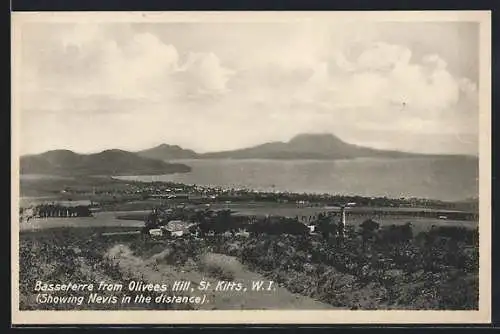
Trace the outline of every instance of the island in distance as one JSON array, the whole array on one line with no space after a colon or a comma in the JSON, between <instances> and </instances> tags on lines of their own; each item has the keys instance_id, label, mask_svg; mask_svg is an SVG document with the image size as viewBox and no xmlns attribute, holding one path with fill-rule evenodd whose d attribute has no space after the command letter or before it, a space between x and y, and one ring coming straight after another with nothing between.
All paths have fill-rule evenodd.
<instances>
[{"instance_id":1,"label":"island in distance","mask_svg":"<svg viewBox=\"0 0 500 334\"><path fill-rule=\"evenodd\" d=\"M20 174L41 174L64 175L118 175L143 174L148 175L190 172L191 168L186 165L178 163L169 163L159 160L142 157L134 153L122 150L112 149L93 154L79 154L69 150L55 150L35 155L30 155L22 156L20 160Z\"/></svg>"},{"instance_id":2,"label":"island in distance","mask_svg":"<svg viewBox=\"0 0 500 334\"><path fill-rule=\"evenodd\" d=\"M144 157L162 160L189 159L297 159L324 160L347 159L366 157L393 158L422 157L429 157L444 156L443 154L435 155L412 153L390 150L382 150L350 144L345 142L333 134L299 134L287 142L274 142L266 143L252 147L235 150L227 151L203 153L197 153L192 150L184 149L176 145L170 145L164 144L148 149L136 152L139 155Z\"/></svg>"}]
</instances>

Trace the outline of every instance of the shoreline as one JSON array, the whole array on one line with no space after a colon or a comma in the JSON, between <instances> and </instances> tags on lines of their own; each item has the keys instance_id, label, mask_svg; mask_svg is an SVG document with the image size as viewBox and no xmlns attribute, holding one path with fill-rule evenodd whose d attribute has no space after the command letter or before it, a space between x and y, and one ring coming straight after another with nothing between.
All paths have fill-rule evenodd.
<instances>
[{"instance_id":1,"label":"shoreline","mask_svg":"<svg viewBox=\"0 0 500 334\"><path fill-rule=\"evenodd\" d=\"M356 206L379 207L409 209L415 210L422 209L433 209L464 212L465 211L478 212L479 198L467 198L457 201L415 197L364 196L352 194L340 194L313 192L271 191L258 190L247 187L236 187L217 185L204 185L158 180L126 180L119 176L112 176L87 176L83 177L75 176L71 179L58 179L51 176L44 178L22 180L19 198L20 202L33 200L48 199L55 201L68 201L86 199L93 199L98 202L100 197L114 196L126 201L134 201L147 199L170 200L181 193L187 201L213 200L213 202L229 202L233 203L246 202L256 203L261 202L295 203L306 207L321 204L326 207L333 206L343 203L355 202ZM456 209L456 205L467 207L467 209ZM98 189L97 195L94 189Z\"/></svg>"},{"instance_id":2,"label":"shoreline","mask_svg":"<svg viewBox=\"0 0 500 334\"><path fill-rule=\"evenodd\" d=\"M185 183L173 181L152 180L150 181L144 180L124 179L121 177L161 176L159 175L140 175L122 176L116 175L118 176L104 176L114 181L126 183L157 184L163 185L184 186L211 190L234 191L242 191L257 194L276 194L281 195L304 196L336 197L348 197L369 198L373 199L382 198L389 200L410 200L449 203L474 202L479 200L479 197L466 198L459 200L444 200L428 197L404 197L396 198L398 197L379 196L375 195L371 196L364 195L360 195L353 193L346 193L340 194L332 193L304 191L304 192L280 190L270 191L260 190L253 188L236 186L214 185L206 185L194 183ZM173 173L171 174L163 174L165 175L182 174L180 173Z\"/></svg>"}]
</instances>

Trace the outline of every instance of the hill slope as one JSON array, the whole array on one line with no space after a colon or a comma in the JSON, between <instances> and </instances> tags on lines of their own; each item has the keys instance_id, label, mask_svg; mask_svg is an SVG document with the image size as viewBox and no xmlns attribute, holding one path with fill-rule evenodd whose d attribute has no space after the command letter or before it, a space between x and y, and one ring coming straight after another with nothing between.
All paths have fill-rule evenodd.
<instances>
[{"instance_id":1,"label":"hill slope","mask_svg":"<svg viewBox=\"0 0 500 334\"><path fill-rule=\"evenodd\" d=\"M156 159L161 160L188 159L194 159L198 157L198 154L192 150L182 148L176 145L161 144L161 145L148 149L136 152L140 156L148 158Z\"/></svg>"},{"instance_id":2,"label":"hill slope","mask_svg":"<svg viewBox=\"0 0 500 334\"><path fill-rule=\"evenodd\" d=\"M20 162L20 174L41 174L64 175L116 175L163 174L181 172L188 172L191 170L189 166L182 164L173 164L153 159L142 157L134 153L121 150L107 150L99 153L91 154L78 154L68 150L55 150L36 155L30 155L21 157Z\"/></svg>"},{"instance_id":3,"label":"hill slope","mask_svg":"<svg viewBox=\"0 0 500 334\"><path fill-rule=\"evenodd\" d=\"M301 134L296 136L287 142L273 142L260 145L253 147L230 151L216 152L201 154L199 158L222 158L245 159L320 159L326 160L335 159L345 159L363 157L399 157L424 156L420 154L415 154L396 151L380 150L349 144L331 134Z\"/></svg>"}]
</instances>

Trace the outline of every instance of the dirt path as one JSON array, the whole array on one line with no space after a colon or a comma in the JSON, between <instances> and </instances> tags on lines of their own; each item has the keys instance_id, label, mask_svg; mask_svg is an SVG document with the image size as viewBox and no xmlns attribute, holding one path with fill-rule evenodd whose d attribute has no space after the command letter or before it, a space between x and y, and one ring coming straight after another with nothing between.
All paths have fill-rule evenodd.
<instances>
[{"instance_id":1,"label":"dirt path","mask_svg":"<svg viewBox=\"0 0 500 334\"><path fill-rule=\"evenodd\" d=\"M170 284L178 280L187 280L192 282L193 292L186 294L202 296L206 294L207 303L195 307L199 309L223 309L228 310L243 309L247 310L268 309L330 309L334 307L307 297L294 294L284 288L275 285L275 290L252 291L252 281L264 281L267 288L269 280L260 275L250 271L243 266L236 258L220 254L209 253L203 258L209 261L216 259L218 263L223 263L225 268L230 268L234 277L232 281L241 283L248 289L244 291L214 291L210 289L205 292L198 291L197 287L200 281L208 281L213 289L221 279L212 277L202 269L204 263L196 262L190 260L184 265L179 267L160 263L162 259L167 255L168 251L156 254L147 260L134 256L131 250L126 246L121 244L113 246L106 255L116 261L126 278L132 278L136 280L142 280L149 283L165 283Z\"/></svg>"}]
</instances>

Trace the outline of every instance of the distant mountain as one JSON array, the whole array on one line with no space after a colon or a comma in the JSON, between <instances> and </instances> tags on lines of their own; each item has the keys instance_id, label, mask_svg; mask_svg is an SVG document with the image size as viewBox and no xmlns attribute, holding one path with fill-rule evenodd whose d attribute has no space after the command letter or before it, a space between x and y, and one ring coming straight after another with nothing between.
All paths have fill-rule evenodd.
<instances>
[{"instance_id":1,"label":"distant mountain","mask_svg":"<svg viewBox=\"0 0 500 334\"><path fill-rule=\"evenodd\" d=\"M339 159L349 159L363 157L380 157L393 158L416 157L466 157L457 155L438 155L411 153L391 150L381 150L350 144L331 134L300 134L285 142L276 141L242 149L227 151L204 153L200 153L174 145L163 144L155 147L137 152L131 152L114 149L94 154L78 154L68 150L55 150L36 155L21 156L21 174L89 175L137 175L179 173L192 171L190 167L181 163L168 163L164 160L191 159L281 159L285 160L302 159L330 160ZM474 159L478 157L469 157Z\"/></svg>"},{"instance_id":2,"label":"distant mountain","mask_svg":"<svg viewBox=\"0 0 500 334\"><path fill-rule=\"evenodd\" d=\"M331 134L301 134L296 136L287 142L273 142L247 148L237 150L207 153L198 155L201 158L221 158L244 159L315 159L322 160L345 159L364 157L390 157L395 158L417 156L425 156L422 154L408 153L399 151L383 150L374 149L346 143L337 137Z\"/></svg>"},{"instance_id":3,"label":"distant mountain","mask_svg":"<svg viewBox=\"0 0 500 334\"><path fill-rule=\"evenodd\" d=\"M134 153L121 150L114 149L92 154L78 154L69 150L55 150L46 152L41 154L22 156L20 160L20 170L21 174L41 174L64 175L133 175L164 174L173 173L188 172L192 169L187 165L175 163L168 163L158 160L142 157Z\"/></svg>"},{"instance_id":4,"label":"distant mountain","mask_svg":"<svg viewBox=\"0 0 500 334\"><path fill-rule=\"evenodd\" d=\"M198 154L192 150L182 148L176 145L161 144L161 145L148 149L136 152L139 155L143 157L161 160L189 159L194 159L198 157Z\"/></svg>"}]
</instances>

